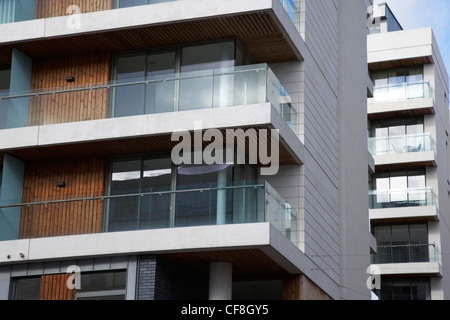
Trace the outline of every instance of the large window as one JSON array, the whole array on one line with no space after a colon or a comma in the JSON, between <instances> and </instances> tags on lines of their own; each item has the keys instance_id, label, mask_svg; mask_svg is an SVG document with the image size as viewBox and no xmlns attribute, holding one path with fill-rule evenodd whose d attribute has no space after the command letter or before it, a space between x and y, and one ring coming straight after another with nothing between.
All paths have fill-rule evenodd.
<instances>
[{"instance_id":1,"label":"large window","mask_svg":"<svg viewBox=\"0 0 450 320\"><path fill-rule=\"evenodd\" d=\"M429 279L381 279L381 290L377 293L378 297L382 300L430 300L431 296L430 281Z\"/></svg>"},{"instance_id":2,"label":"large window","mask_svg":"<svg viewBox=\"0 0 450 320\"><path fill-rule=\"evenodd\" d=\"M372 176L372 187L375 193L373 195L374 199L372 199L375 203L371 204L377 207L394 207L417 206L431 205L432 200L433 202L431 191L426 186L426 179L425 170L412 170L410 171L392 172L376 174Z\"/></svg>"},{"instance_id":3,"label":"large window","mask_svg":"<svg viewBox=\"0 0 450 320\"><path fill-rule=\"evenodd\" d=\"M412 118L377 121L371 123L371 135L370 144L371 152L376 155L398 153L415 152L430 151L432 148L431 136L424 134L424 121L422 116L418 118Z\"/></svg>"},{"instance_id":4,"label":"large window","mask_svg":"<svg viewBox=\"0 0 450 320\"><path fill-rule=\"evenodd\" d=\"M110 232L117 231L151 229L191 226L226 224L233 221L254 222L258 220L256 206L257 197L256 193L261 191L252 188L244 189L239 189L239 185L255 183L256 168L251 166L227 164L209 165L187 165L179 166L173 165L171 159L167 157L141 157L132 159L118 159L111 162L111 171L109 177L109 195L114 196L109 200L106 211L107 219L106 231ZM220 187L232 187L223 189Z\"/></svg>"},{"instance_id":5,"label":"large window","mask_svg":"<svg viewBox=\"0 0 450 320\"><path fill-rule=\"evenodd\" d=\"M12 296L12 300L40 300L40 293L41 277L39 276L37 277L31 277L19 278L14 281Z\"/></svg>"},{"instance_id":6,"label":"large window","mask_svg":"<svg viewBox=\"0 0 450 320\"><path fill-rule=\"evenodd\" d=\"M421 262L430 262L430 247L428 239L428 231L427 224L412 224L408 225L374 226L373 233L377 241L377 253L374 257L374 263L398 263Z\"/></svg>"},{"instance_id":7,"label":"large window","mask_svg":"<svg viewBox=\"0 0 450 320\"><path fill-rule=\"evenodd\" d=\"M81 273L81 289L77 290L75 294L75 300L125 300L126 294L126 270L121 270L119 271L97 272Z\"/></svg>"},{"instance_id":8,"label":"large window","mask_svg":"<svg viewBox=\"0 0 450 320\"><path fill-rule=\"evenodd\" d=\"M0 67L0 97L4 97L9 95L10 83L11 71L9 67ZM2 129L6 128L7 122L8 103L5 101L0 100L0 129Z\"/></svg>"},{"instance_id":9,"label":"large window","mask_svg":"<svg viewBox=\"0 0 450 320\"><path fill-rule=\"evenodd\" d=\"M423 66L417 66L415 67L394 69L378 71L372 73L372 77L374 88L374 97L376 101L392 101L410 99L425 98L429 93L429 87L424 83Z\"/></svg>"},{"instance_id":10,"label":"large window","mask_svg":"<svg viewBox=\"0 0 450 320\"><path fill-rule=\"evenodd\" d=\"M243 47L233 40L227 41L187 46L168 49L118 55L115 60L115 78L118 85L114 90L112 116L116 117L178 111L195 109L210 108L215 104L216 94L220 94L213 89L230 90L233 78L224 76L214 77L212 70L233 67L248 64L251 60ZM227 94L221 94L221 100L233 95ZM227 105L226 101L221 101L222 104Z\"/></svg>"}]
</instances>

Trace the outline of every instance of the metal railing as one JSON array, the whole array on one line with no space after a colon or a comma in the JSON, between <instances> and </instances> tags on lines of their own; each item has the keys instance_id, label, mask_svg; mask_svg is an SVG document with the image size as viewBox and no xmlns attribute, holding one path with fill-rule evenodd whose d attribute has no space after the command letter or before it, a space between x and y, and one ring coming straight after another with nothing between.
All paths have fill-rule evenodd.
<instances>
[{"instance_id":1,"label":"metal railing","mask_svg":"<svg viewBox=\"0 0 450 320\"><path fill-rule=\"evenodd\" d=\"M7 220L16 222L0 225L0 241L10 240L108 232L171 228L208 225L239 224L269 222L295 244L299 245L298 213L278 193L270 184L262 180L251 184L241 185L237 182L231 185L201 187L193 186L185 186L177 190L170 190L170 186L163 190L114 195L97 195L93 194L74 197L69 196L51 197L30 202L24 202L15 200L0 201L0 221Z\"/></svg>"},{"instance_id":2,"label":"metal railing","mask_svg":"<svg viewBox=\"0 0 450 320\"><path fill-rule=\"evenodd\" d=\"M21 92L0 92L0 129L92 120L137 115L246 105L270 102L293 130L297 133L297 107L280 82L267 64L257 64L244 66L196 71L150 77L146 79L131 79L44 89Z\"/></svg>"},{"instance_id":3,"label":"metal railing","mask_svg":"<svg viewBox=\"0 0 450 320\"><path fill-rule=\"evenodd\" d=\"M432 206L437 204L437 197L430 186L424 188L393 189L389 190L377 190L369 191L369 208L372 209L388 208L403 207L428 206Z\"/></svg>"}]
</instances>

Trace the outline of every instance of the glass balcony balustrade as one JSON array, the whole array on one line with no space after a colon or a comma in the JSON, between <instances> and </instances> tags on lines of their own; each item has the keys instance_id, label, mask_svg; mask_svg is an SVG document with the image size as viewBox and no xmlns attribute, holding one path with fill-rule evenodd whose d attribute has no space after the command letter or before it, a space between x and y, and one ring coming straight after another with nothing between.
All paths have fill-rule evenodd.
<instances>
[{"instance_id":1,"label":"glass balcony balustrade","mask_svg":"<svg viewBox=\"0 0 450 320\"><path fill-rule=\"evenodd\" d=\"M371 263L375 264L409 263L434 262L440 262L440 254L435 245L436 244L406 244L404 245L397 245L377 246L377 254L371 254Z\"/></svg>"},{"instance_id":2,"label":"glass balcony balustrade","mask_svg":"<svg viewBox=\"0 0 450 320\"><path fill-rule=\"evenodd\" d=\"M369 102L374 103L379 103L401 101L406 100L419 99L423 99L430 98L431 96L430 86L429 82L411 82L409 83L405 82L405 83L389 85L390 86L374 86L373 91L373 98L368 99Z\"/></svg>"},{"instance_id":3,"label":"glass balcony balustrade","mask_svg":"<svg viewBox=\"0 0 450 320\"><path fill-rule=\"evenodd\" d=\"M437 204L437 196L429 186L425 188L394 189L388 190L379 190L369 191L369 208L373 209L389 208L404 207L433 206Z\"/></svg>"},{"instance_id":4,"label":"glass balcony balustrade","mask_svg":"<svg viewBox=\"0 0 450 320\"><path fill-rule=\"evenodd\" d=\"M66 15L109 10L121 8L132 7L144 5L152 5L161 3L181 1L188 1L186 0L105 0L98 0L90 1L84 0L76 2L67 7L59 5L54 5L48 4L51 0L0 0L0 24L10 23L37 19L54 17ZM299 0L280 0L284 8L298 31L300 26L299 21L300 16L299 7ZM78 5L78 7L72 7L72 5Z\"/></svg>"},{"instance_id":5,"label":"glass balcony balustrade","mask_svg":"<svg viewBox=\"0 0 450 320\"><path fill-rule=\"evenodd\" d=\"M187 72L167 75L153 76L146 79L129 79L90 84L76 85L70 85L58 88L51 88L21 92L4 92L0 94L0 129L94 120L127 116L217 108L265 103L269 102L273 105L293 131L297 133L297 108L283 86L267 64L260 64Z\"/></svg>"},{"instance_id":6,"label":"glass balcony balustrade","mask_svg":"<svg viewBox=\"0 0 450 320\"><path fill-rule=\"evenodd\" d=\"M107 196L91 194L77 197L65 196L40 199L27 203L11 200L0 202L0 221L17 221L15 227L10 223L0 224L0 241L10 240L108 232L128 231L201 226L241 224L269 222L295 244L299 245L299 219L296 210L280 196L276 190L265 181L257 181L242 186L239 182L218 186L183 186L181 190L153 191L144 193L112 195Z\"/></svg>"},{"instance_id":7,"label":"glass balcony balustrade","mask_svg":"<svg viewBox=\"0 0 450 320\"><path fill-rule=\"evenodd\" d=\"M434 141L432 140L431 135L427 133L421 134L413 134L392 136L369 138L369 151L373 156L384 155L407 153L434 151L435 147Z\"/></svg>"}]
</instances>

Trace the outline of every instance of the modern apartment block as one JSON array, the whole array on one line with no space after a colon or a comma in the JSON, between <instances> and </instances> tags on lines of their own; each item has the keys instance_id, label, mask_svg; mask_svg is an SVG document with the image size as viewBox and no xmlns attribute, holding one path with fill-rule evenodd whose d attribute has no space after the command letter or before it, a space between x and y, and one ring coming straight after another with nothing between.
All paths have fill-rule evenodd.
<instances>
[{"instance_id":1,"label":"modern apartment block","mask_svg":"<svg viewBox=\"0 0 450 320\"><path fill-rule=\"evenodd\" d=\"M371 295L367 282L371 246L375 249L368 218L367 175L368 162L366 107L368 90L366 9L371 3L361 0L224 0L113 0L0 0L0 299L126 299L130 300L219 299L370 299ZM193 149L174 153L182 142ZM437 110L437 105L426 99L428 109ZM439 210L426 219L436 220ZM441 126L431 132L442 134ZM210 164L206 154L217 160ZM439 174L433 166L433 177Z\"/></svg>"},{"instance_id":2,"label":"modern apartment block","mask_svg":"<svg viewBox=\"0 0 450 320\"><path fill-rule=\"evenodd\" d=\"M372 263L381 276L381 290L375 290L381 300L401 300L450 299L450 284L445 271L448 267L450 236L449 231L449 131L449 78L431 28L404 30L386 4L381 4L374 11L375 22L370 29L368 37L368 63L373 85L373 97L368 100L368 122L369 148L374 160L375 171L370 177L370 215L371 229L377 241L377 253L372 255Z\"/></svg>"}]
</instances>

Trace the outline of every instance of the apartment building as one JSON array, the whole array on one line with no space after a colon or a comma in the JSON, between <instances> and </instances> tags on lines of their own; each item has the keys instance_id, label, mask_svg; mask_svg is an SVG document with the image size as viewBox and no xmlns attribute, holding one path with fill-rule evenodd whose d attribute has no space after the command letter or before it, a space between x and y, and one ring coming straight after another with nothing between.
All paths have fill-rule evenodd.
<instances>
[{"instance_id":1,"label":"apartment building","mask_svg":"<svg viewBox=\"0 0 450 320\"><path fill-rule=\"evenodd\" d=\"M387 4L380 4L374 11L375 20L368 36L368 64L373 84L373 97L368 99L368 126L369 148L374 160L374 172L370 175L369 188L370 215L371 229L377 241L377 251L372 256L372 263L381 276L381 288L375 292L381 300L432 300L449 299L449 284L445 270L448 266L449 253L449 149L448 145L449 123L449 78L431 27L404 31Z\"/></svg>"},{"instance_id":2,"label":"apartment building","mask_svg":"<svg viewBox=\"0 0 450 320\"><path fill-rule=\"evenodd\" d=\"M367 174L368 165L366 111L368 89L366 11L369 1L289 0L180 0L94 0L0 0L0 299L22 300L123 299L132 300L219 299L371 299L367 281L371 247L375 249L373 236L369 233ZM223 161L219 148L212 148L212 141L227 150L225 161L206 162L205 153ZM183 141L193 149L173 154ZM218 133L223 135L234 133L233 139L220 141Z\"/></svg>"}]
</instances>

